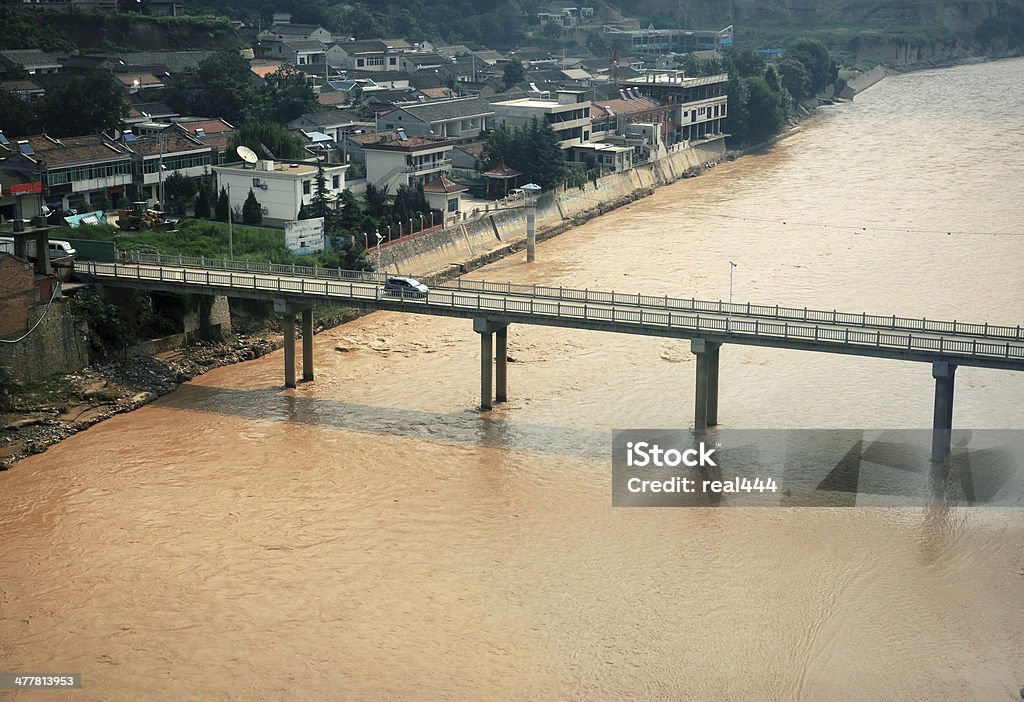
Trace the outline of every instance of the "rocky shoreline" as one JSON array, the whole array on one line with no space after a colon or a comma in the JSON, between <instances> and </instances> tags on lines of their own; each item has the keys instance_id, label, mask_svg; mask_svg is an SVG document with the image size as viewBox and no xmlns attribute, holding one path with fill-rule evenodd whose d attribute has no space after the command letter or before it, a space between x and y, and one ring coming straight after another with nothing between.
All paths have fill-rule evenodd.
<instances>
[{"instance_id":1,"label":"rocky shoreline","mask_svg":"<svg viewBox=\"0 0 1024 702\"><path fill-rule=\"evenodd\" d=\"M14 410L0 415L0 470L7 470L18 460L44 451L50 446L109 417L136 409L175 389L182 383L215 368L261 357L279 348L281 343L264 335L240 336L221 342L196 342L176 351L156 356L141 356L89 366L77 372L61 376L17 398Z\"/></svg>"}]
</instances>

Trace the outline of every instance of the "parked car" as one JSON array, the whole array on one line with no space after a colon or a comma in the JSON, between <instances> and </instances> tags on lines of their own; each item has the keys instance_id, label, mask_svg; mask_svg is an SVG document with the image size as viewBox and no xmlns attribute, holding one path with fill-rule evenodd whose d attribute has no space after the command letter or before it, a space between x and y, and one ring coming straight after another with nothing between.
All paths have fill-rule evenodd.
<instances>
[{"instance_id":1,"label":"parked car","mask_svg":"<svg viewBox=\"0 0 1024 702\"><path fill-rule=\"evenodd\" d=\"M395 276L387 279L384 285L384 290L385 294L396 296L405 297L426 298L429 292L429 287L413 278L402 276Z\"/></svg>"}]
</instances>

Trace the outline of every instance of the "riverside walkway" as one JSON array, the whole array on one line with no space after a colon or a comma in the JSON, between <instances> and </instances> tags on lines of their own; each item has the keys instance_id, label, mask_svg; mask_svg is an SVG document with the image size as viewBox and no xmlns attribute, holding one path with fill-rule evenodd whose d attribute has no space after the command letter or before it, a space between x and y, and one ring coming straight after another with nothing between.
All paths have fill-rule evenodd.
<instances>
[{"instance_id":1,"label":"riverside walkway","mask_svg":"<svg viewBox=\"0 0 1024 702\"><path fill-rule=\"evenodd\" d=\"M473 329L481 336L481 408L507 399L506 349L508 324L516 323L688 339L697 358L694 430L698 435L717 423L719 350L723 344L740 344L931 363L935 384L932 459L940 462L949 452L956 367L967 366L1024 371L1024 331L1019 327L750 304L734 304L697 299L460 280L435 284L424 298L389 295L382 284L388 275L268 264L137 255L130 261L111 263L80 261L75 267L105 285L270 300L284 316L285 356L285 386L295 387L295 316L301 312L304 339L312 339L312 304L337 304L401 312L473 319ZM312 343L303 341L303 378L313 379Z\"/></svg>"}]
</instances>

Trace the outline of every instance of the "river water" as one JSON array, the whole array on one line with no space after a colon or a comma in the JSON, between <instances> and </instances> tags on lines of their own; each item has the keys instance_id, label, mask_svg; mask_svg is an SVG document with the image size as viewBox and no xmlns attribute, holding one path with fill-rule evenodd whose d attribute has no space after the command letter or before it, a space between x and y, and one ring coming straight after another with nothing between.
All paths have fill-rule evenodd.
<instances>
[{"instance_id":1,"label":"river water","mask_svg":"<svg viewBox=\"0 0 1024 702\"><path fill-rule=\"evenodd\" d=\"M316 337L317 380L282 392L282 354L211 372L141 410L109 420L0 474L0 671L83 673L82 700L627 699L1016 699L1024 680L1024 526L1019 453L988 504L970 505L941 497L881 508L855 490L849 507L704 507L656 509L611 508L610 436L619 427L686 428L693 419L693 362L687 342L531 327L509 330L509 403L478 413L478 341L468 321L378 313ZM728 297L731 259L734 300L1013 324L1024 320L1024 125L1023 60L889 77L849 104L827 109L767 153L718 166L539 246L536 265L512 258L473 273L479 278L704 297ZM930 427L933 387L928 365L727 345L722 352L720 429L897 429ZM1024 374L960 368L954 420L957 430L1024 430ZM70 693L37 692L17 699L66 699Z\"/></svg>"}]
</instances>

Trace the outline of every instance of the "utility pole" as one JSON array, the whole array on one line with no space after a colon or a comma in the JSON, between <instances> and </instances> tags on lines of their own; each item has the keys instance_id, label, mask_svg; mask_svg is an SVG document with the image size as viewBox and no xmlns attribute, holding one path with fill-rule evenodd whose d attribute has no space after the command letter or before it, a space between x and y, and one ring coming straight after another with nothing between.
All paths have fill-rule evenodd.
<instances>
[{"instance_id":1,"label":"utility pole","mask_svg":"<svg viewBox=\"0 0 1024 702\"><path fill-rule=\"evenodd\" d=\"M233 211L231 205L231 198L230 194L231 188L230 183L226 183L226 189L228 200L228 216L229 260L233 260Z\"/></svg>"},{"instance_id":2,"label":"utility pole","mask_svg":"<svg viewBox=\"0 0 1024 702\"><path fill-rule=\"evenodd\" d=\"M163 175L164 167L163 163L164 141L164 133L162 130L160 134L158 172L159 180L158 192L160 207L160 211L163 211L165 207L164 196Z\"/></svg>"},{"instance_id":3,"label":"utility pole","mask_svg":"<svg viewBox=\"0 0 1024 702\"><path fill-rule=\"evenodd\" d=\"M536 197L542 188L538 185L533 183L529 183L520 188L525 192L527 211L527 262L533 262L535 258L536 235L535 231L536 227Z\"/></svg>"}]
</instances>

